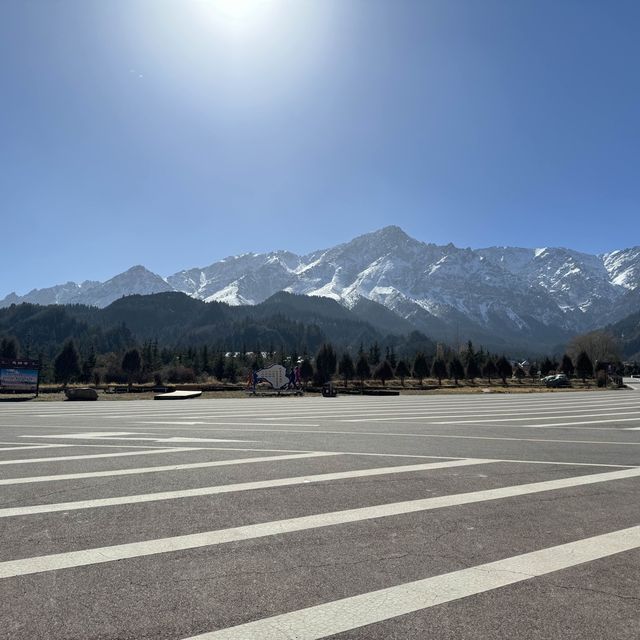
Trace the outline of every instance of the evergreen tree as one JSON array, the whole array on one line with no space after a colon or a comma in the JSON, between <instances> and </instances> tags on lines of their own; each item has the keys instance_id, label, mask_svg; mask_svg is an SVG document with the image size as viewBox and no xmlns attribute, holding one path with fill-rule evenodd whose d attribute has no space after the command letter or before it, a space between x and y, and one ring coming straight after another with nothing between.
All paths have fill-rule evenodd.
<instances>
[{"instance_id":1,"label":"evergreen tree","mask_svg":"<svg viewBox=\"0 0 640 640\"><path fill-rule=\"evenodd\" d=\"M202 371L208 375L212 374L211 373L211 366L208 349L206 344L202 346L201 353L201 363Z\"/></svg>"},{"instance_id":2,"label":"evergreen tree","mask_svg":"<svg viewBox=\"0 0 640 640\"><path fill-rule=\"evenodd\" d=\"M394 348L393 346L387 346L386 351L385 359L388 361L392 368L394 370L397 364L397 361Z\"/></svg>"},{"instance_id":3,"label":"evergreen tree","mask_svg":"<svg viewBox=\"0 0 640 640\"><path fill-rule=\"evenodd\" d=\"M338 373L344 378L345 388L348 386L348 382L354 377L355 373L355 369L353 361L351 357L348 352L344 352L341 358L338 368Z\"/></svg>"},{"instance_id":4,"label":"evergreen tree","mask_svg":"<svg viewBox=\"0 0 640 640\"><path fill-rule=\"evenodd\" d=\"M369 356L368 361L372 366L376 366L380 361L380 349L378 344L376 340L369 350Z\"/></svg>"},{"instance_id":5,"label":"evergreen tree","mask_svg":"<svg viewBox=\"0 0 640 640\"><path fill-rule=\"evenodd\" d=\"M390 364L386 359L377 366L374 372L374 377L382 382L382 385L385 386L386 381L393 378L393 370Z\"/></svg>"},{"instance_id":6,"label":"evergreen tree","mask_svg":"<svg viewBox=\"0 0 640 640\"><path fill-rule=\"evenodd\" d=\"M535 362L531 364L529 370L529 375L531 378L532 382L536 380L535 379L538 373L538 368Z\"/></svg>"},{"instance_id":7,"label":"evergreen tree","mask_svg":"<svg viewBox=\"0 0 640 640\"><path fill-rule=\"evenodd\" d=\"M14 359L18 358L18 344L16 338L3 338L0 342L0 357L8 359Z\"/></svg>"},{"instance_id":8,"label":"evergreen tree","mask_svg":"<svg viewBox=\"0 0 640 640\"><path fill-rule=\"evenodd\" d=\"M223 352L218 352L212 368L212 372L214 376L218 381L222 381L225 371L225 360Z\"/></svg>"},{"instance_id":9,"label":"evergreen tree","mask_svg":"<svg viewBox=\"0 0 640 640\"><path fill-rule=\"evenodd\" d=\"M473 383L475 379L481 375L481 373L476 354L471 354L467 359L466 374L466 378Z\"/></svg>"},{"instance_id":10,"label":"evergreen tree","mask_svg":"<svg viewBox=\"0 0 640 640\"><path fill-rule=\"evenodd\" d=\"M547 356L542 362L540 366L540 377L544 377L548 376L553 369L553 363Z\"/></svg>"},{"instance_id":11,"label":"evergreen tree","mask_svg":"<svg viewBox=\"0 0 640 640\"><path fill-rule=\"evenodd\" d=\"M362 389L364 385L364 381L370 378L371 374L370 368L366 354L363 351L360 355L356 363L356 374L361 384Z\"/></svg>"},{"instance_id":12,"label":"evergreen tree","mask_svg":"<svg viewBox=\"0 0 640 640\"><path fill-rule=\"evenodd\" d=\"M69 340L64 344L63 348L54 361L54 374L56 382L62 382L64 386L76 379L80 376L80 372L79 356L73 341Z\"/></svg>"},{"instance_id":13,"label":"evergreen tree","mask_svg":"<svg viewBox=\"0 0 640 640\"><path fill-rule=\"evenodd\" d=\"M321 385L330 381L336 370L337 358L333 346L329 343L324 343L320 349L316 357L316 370L315 379L317 384Z\"/></svg>"},{"instance_id":14,"label":"evergreen tree","mask_svg":"<svg viewBox=\"0 0 640 640\"><path fill-rule=\"evenodd\" d=\"M308 358L304 358L300 366L300 375L302 380L306 387L309 381L313 378L314 374L314 370L312 364Z\"/></svg>"},{"instance_id":15,"label":"evergreen tree","mask_svg":"<svg viewBox=\"0 0 640 640\"><path fill-rule=\"evenodd\" d=\"M420 352L416 356L414 360L413 369L413 374L414 378L418 379L421 387L424 379L428 375L429 371L429 366L426 358L424 354Z\"/></svg>"},{"instance_id":16,"label":"evergreen tree","mask_svg":"<svg viewBox=\"0 0 640 640\"><path fill-rule=\"evenodd\" d=\"M432 376L438 379L439 387L442 383L442 379L447 376L447 369L446 364L443 358L438 357L434 359L432 367Z\"/></svg>"},{"instance_id":17,"label":"evergreen tree","mask_svg":"<svg viewBox=\"0 0 640 640\"><path fill-rule=\"evenodd\" d=\"M233 356L226 360L223 377L224 377L231 383L235 383L237 380L238 371L237 364Z\"/></svg>"},{"instance_id":18,"label":"evergreen tree","mask_svg":"<svg viewBox=\"0 0 640 640\"><path fill-rule=\"evenodd\" d=\"M562 361L560 366L560 370L568 377L572 376L574 372L574 366L573 362L571 358L568 354L563 354Z\"/></svg>"},{"instance_id":19,"label":"evergreen tree","mask_svg":"<svg viewBox=\"0 0 640 640\"><path fill-rule=\"evenodd\" d=\"M513 374L513 370L511 365L503 354L496 362L496 369L498 374L502 380L503 384L507 386L507 378L510 378Z\"/></svg>"},{"instance_id":20,"label":"evergreen tree","mask_svg":"<svg viewBox=\"0 0 640 640\"><path fill-rule=\"evenodd\" d=\"M463 358L464 356L464 362L467 367L470 361L475 359L475 353L472 342L470 339L467 344L467 350L466 348Z\"/></svg>"},{"instance_id":21,"label":"evergreen tree","mask_svg":"<svg viewBox=\"0 0 640 640\"><path fill-rule=\"evenodd\" d=\"M584 384L587 377L592 377L593 373L593 365L588 355L585 351L581 351L577 356L576 365L576 373L582 380Z\"/></svg>"},{"instance_id":22,"label":"evergreen tree","mask_svg":"<svg viewBox=\"0 0 640 640\"><path fill-rule=\"evenodd\" d=\"M406 362L401 359L397 364L395 368L395 373L396 377L400 378L401 384L404 388L405 384L405 378L410 376L410 370Z\"/></svg>"},{"instance_id":23,"label":"evergreen tree","mask_svg":"<svg viewBox=\"0 0 640 640\"><path fill-rule=\"evenodd\" d=\"M492 358L488 358L486 362L483 367L482 373L487 379L490 385L491 382L491 378L496 376L497 372L497 368L495 363Z\"/></svg>"},{"instance_id":24,"label":"evergreen tree","mask_svg":"<svg viewBox=\"0 0 640 640\"><path fill-rule=\"evenodd\" d=\"M135 348L126 352L122 360L121 367L123 371L127 374L129 387L131 387L134 378L141 372L142 366L142 360L139 350Z\"/></svg>"},{"instance_id":25,"label":"evergreen tree","mask_svg":"<svg viewBox=\"0 0 640 640\"><path fill-rule=\"evenodd\" d=\"M464 377L464 368L461 361L458 357L454 356L450 363L449 368L449 378L454 380L457 387L458 381Z\"/></svg>"},{"instance_id":26,"label":"evergreen tree","mask_svg":"<svg viewBox=\"0 0 640 640\"><path fill-rule=\"evenodd\" d=\"M97 361L95 350L92 344L90 348L89 354L82 364L82 382L87 383L91 381L95 367L96 367Z\"/></svg>"}]
</instances>

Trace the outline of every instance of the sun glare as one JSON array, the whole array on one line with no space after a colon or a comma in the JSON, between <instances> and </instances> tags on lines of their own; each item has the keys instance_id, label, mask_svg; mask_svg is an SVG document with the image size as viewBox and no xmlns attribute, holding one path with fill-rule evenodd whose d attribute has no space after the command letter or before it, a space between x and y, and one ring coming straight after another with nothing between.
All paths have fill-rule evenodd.
<instances>
[{"instance_id":1,"label":"sun glare","mask_svg":"<svg viewBox=\"0 0 640 640\"><path fill-rule=\"evenodd\" d=\"M236 22L244 22L255 19L261 15L269 4L269 0L204 0L205 4L216 13L219 17Z\"/></svg>"}]
</instances>

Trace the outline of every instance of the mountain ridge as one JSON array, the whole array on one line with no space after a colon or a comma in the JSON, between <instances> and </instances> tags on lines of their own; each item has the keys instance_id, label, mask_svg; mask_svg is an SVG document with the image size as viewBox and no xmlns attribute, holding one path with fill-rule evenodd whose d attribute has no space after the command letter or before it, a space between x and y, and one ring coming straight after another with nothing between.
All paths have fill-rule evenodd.
<instances>
[{"instance_id":1,"label":"mountain ridge","mask_svg":"<svg viewBox=\"0 0 640 640\"><path fill-rule=\"evenodd\" d=\"M71 282L44 289L35 289L21 297L13 293L0 300L0 307L24 301L42 304L85 304L102 307L125 295L178 291L207 302L224 302L233 306L258 304L280 291L331 298L351 310L362 300L377 302L416 328L440 340L454 341L458 334L478 339L499 338L508 342L542 341L550 345L566 340L568 336L614 322L640 309L640 246L595 255L560 247L527 248L498 246L475 249L421 242L406 234L400 227L392 225L357 237L346 243L300 255L286 250L230 256L209 265L182 270L164 278L138 265L102 283L94 281Z\"/></svg>"}]
</instances>

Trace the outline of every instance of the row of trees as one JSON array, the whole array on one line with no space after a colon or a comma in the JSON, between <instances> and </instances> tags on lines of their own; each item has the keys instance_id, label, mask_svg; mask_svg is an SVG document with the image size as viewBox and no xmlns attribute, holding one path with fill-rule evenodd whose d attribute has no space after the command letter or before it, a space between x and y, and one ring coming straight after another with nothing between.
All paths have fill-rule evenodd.
<instances>
[{"instance_id":1,"label":"row of trees","mask_svg":"<svg viewBox=\"0 0 640 640\"><path fill-rule=\"evenodd\" d=\"M362 386L366 380L377 379L384 386L391 379L399 379L403 387L407 378L412 378L423 384L424 379L431 377L441 385L444 378L451 380L457 385L462 379L473 382L478 378L501 380L504 385L512 377L521 381L527 377L533 380L553 373L560 372L586 380L605 367L610 368L612 363L601 361L594 364L586 351L580 351L574 361L569 354L564 354L560 361L546 357L539 363L513 364L504 356L495 356L481 349L476 351L470 341L461 353L439 346L435 354L416 353L412 358L397 358L392 348L387 347L383 356L376 342L366 349L362 344L354 357L347 351L338 354L332 344L324 343L314 357L306 353L278 351L262 352L234 352L212 351L206 346L178 351L173 349L159 347L157 341L146 341L141 348L131 348L120 354L113 353L98 355L92 346L82 357L73 341L69 339L51 363L45 363L43 377L44 381L94 383L111 382L131 384L135 382L165 382L187 383L210 377L233 383L246 378L251 370L276 362L290 368L297 364L301 366L301 377L305 383L323 384L338 375L345 385L357 380ZM19 356L19 346L15 340L5 337L0 340L0 357L15 358ZM613 366L615 373L622 374L622 364L617 363Z\"/></svg>"}]
</instances>

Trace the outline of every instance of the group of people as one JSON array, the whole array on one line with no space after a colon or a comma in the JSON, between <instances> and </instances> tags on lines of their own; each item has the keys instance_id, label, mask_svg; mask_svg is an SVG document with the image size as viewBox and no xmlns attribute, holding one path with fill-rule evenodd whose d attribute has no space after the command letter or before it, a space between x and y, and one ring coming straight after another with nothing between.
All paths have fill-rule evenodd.
<instances>
[{"instance_id":1,"label":"group of people","mask_svg":"<svg viewBox=\"0 0 640 640\"><path fill-rule=\"evenodd\" d=\"M297 365L291 368L290 372L288 372L287 377L289 381L287 389L301 389L301 374L300 367L301 366Z\"/></svg>"}]
</instances>

